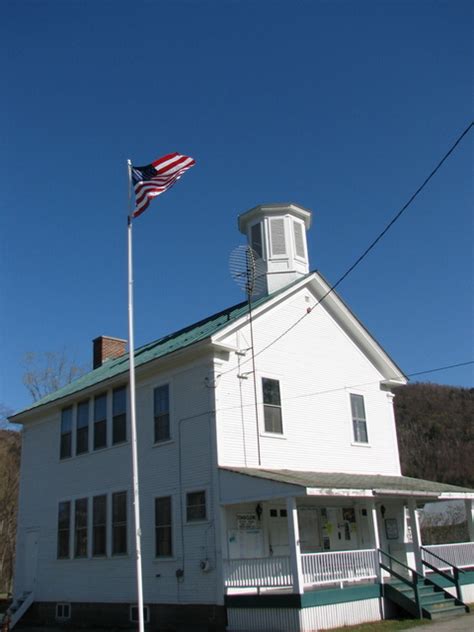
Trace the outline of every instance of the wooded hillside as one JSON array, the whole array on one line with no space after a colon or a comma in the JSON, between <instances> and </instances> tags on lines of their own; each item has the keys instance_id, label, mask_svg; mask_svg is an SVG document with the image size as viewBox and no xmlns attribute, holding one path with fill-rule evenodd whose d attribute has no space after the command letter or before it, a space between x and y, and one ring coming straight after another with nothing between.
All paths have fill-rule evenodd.
<instances>
[{"instance_id":1,"label":"wooded hillside","mask_svg":"<svg viewBox=\"0 0 474 632\"><path fill-rule=\"evenodd\" d=\"M21 442L20 432L0 429L0 593L10 591L13 572L15 550L16 523L19 477Z\"/></svg>"},{"instance_id":2,"label":"wooded hillside","mask_svg":"<svg viewBox=\"0 0 474 632\"><path fill-rule=\"evenodd\" d=\"M427 383L414 383L395 389L395 412L402 472L404 475L474 488L474 389L470 389Z\"/></svg>"}]
</instances>

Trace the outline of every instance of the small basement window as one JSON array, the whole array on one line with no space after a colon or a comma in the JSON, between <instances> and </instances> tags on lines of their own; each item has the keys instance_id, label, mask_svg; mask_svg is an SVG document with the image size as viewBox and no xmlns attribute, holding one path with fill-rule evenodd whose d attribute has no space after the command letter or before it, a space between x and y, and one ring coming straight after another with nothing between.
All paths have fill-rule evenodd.
<instances>
[{"instance_id":1,"label":"small basement window","mask_svg":"<svg viewBox=\"0 0 474 632\"><path fill-rule=\"evenodd\" d=\"M130 622L134 623L138 623L139 619L139 610L137 605L131 605L130 608ZM149 623L149 608L146 604L144 607L143 605L143 611L144 621L145 623Z\"/></svg>"},{"instance_id":2,"label":"small basement window","mask_svg":"<svg viewBox=\"0 0 474 632\"><path fill-rule=\"evenodd\" d=\"M56 606L56 619L59 620L67 620L71 618L71 605L68 603L57 603Z\"/></svg>"}]
</instances>

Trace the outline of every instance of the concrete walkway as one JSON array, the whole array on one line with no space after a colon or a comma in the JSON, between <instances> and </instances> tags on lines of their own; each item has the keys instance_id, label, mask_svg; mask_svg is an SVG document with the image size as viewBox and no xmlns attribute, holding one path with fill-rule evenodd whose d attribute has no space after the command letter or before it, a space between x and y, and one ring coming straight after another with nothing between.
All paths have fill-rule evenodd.
<instances>
[{"instance_id":1,"label":"concrete walkway","mask_svg":"<svg viewBox=\"0 0 474 632\"><path fill-rule=\"evenodd\" d=\"M449 619L441 620L426 625L408 628L402 632L472 632L474 629L474 613L472 612L468 614L457 616Z\"/></svg>"}]
</instances>

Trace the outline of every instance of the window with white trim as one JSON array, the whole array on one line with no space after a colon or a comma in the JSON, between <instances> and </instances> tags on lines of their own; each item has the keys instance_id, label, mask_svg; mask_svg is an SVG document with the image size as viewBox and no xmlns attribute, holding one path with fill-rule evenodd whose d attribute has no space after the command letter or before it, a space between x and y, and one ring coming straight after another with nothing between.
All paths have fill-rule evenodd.
<instances>
[{"instance_id":1,"label":"window with white trim","mask_svg":"<svg viewBox=\"0 0 474 632\"><path fill-rule=\"evenodd\" d=\"M199 490L201 491L190 492L186 494L186 518L187 522L204 521L207 519L206 502L206 494L205 490Z\"/></svg>"},{"instance_id":2,"label":"window with white trim","mask_svg":"<svg viewBox=\"0 0 474 632\"><path fill-rule=\"evenodd\" d=\"M68 407L61 410L61 425L60 448L60 459L70 458L72 454L72 414L73 410L72 407Z\"/></svg>"},{"instance_id":3,"label":"window with white trim","mask_svg":"<svg viewBox=\"0 0 474 632\"><path fill-rule=\"evenodd\" d=\"M270 230L271 244L272 256L282 256L286 255L287 251L286 247L285 226L285 220L282 218L275 218L270 220Z\"/></svg>"},{"instance_id":4,"label":"window with white trim","mask_svg":"<svg viewBox=\"0 0 474 632\"><path fill-rule=\"evenodd\" d=\"M154 389L154 443L170 440L170 408L169 385L165 384Z\"/></svg>"},{"instance_id":5,"label":"window with white trim","mask_svg":"<svg viewBox=\"0 0 474 632\"><path fill-rule=\"evenodd\" d=\"M93 497L92 536L92 556L105 556L107 553L107 496L105 494Z\"/></svg>"},{"instance_id":6,"label":"window with white trim","mask_svg":"<svg viewBox=\"0 0 474 632\"><path fill-rule=\"evenodd\" d=\"M256 223L251 228L251 247L260 258L264 257L263 256L263 251L262 228L262 223Z\"/></svg>"},{"instance_id":7,"label":"window with white trim","mask_svg":"<svg viewBox=\"0 0 474 632\"><path fill-rule=\"evenodd\" d=\"M112 493L112 555L123 555L127 553L127 491Z\"/></svg>"},{"instance_id":8,"label":"window with white trim","mask_svg":"<svg viewBox=\"0 0 474 632\"><path fill-rule=\"evenodd\" d=\"M57 559L69 559L70 555L70 538L71 516L71 501L63 501L59 503L58 510L58 526L57 549Z\"/></svg>"},{"instance_id":9,"label":"window with white trim","mask_svg":"<svg viewBox=\"0 0 474 632\"><path fill-rule=\"evenodd\" d=\"M156 557L172 557L172 500L170 496L155 498L155 553Z\"/></svg>"},{"instance_id":10,"label":"window with white trim","mask_svg":"<svg viewBox=\"0 0 474 632\"><path fill-rule=\"evenodd\" d=\"M267 378L262 378L263 405L264 411L264 427L266 432L277 434L283 434L282 419L282 415L279 380Z\"/></svg>"},{"instance_id":11,"label":"window with white trim","mask_svg":"<svg viewBox=\"0 0 474 632\"><path fill-rule=\"evenodd\" d=\"M126 407L127 403L126 396L126 388L124 385L123 387L117 388L113 390L112 399L113 414L112 423L112 443L115 444L124 442L127 440L126 425Z\"/></svg>"},{"instance_id":12,"label":"window with white trim","mask_svg":"<svg viewBox=\"0 0 474 632\"><path fill-rule=\"evenodd\" d=\"M78 403L76 413L76 455L88 452L89 422L89 400L86 400Z\"/></svg>"},{"instance_id":13,"label":"window with white trim","mask_svg":"<svg viewBox=\"0 0 474 632\"><path fill-rule=\"evenodd\" d=\"M82 498L75 501L75 534L74 557L79 558L87 557L88 551L87 552L88 536L88 498Z\"/></svg>"},{"instance_id":14,"label":"window with white trim","mask_svg":"<svg viewBox=\"0 0 474 632\"><path fill-rule=\"evenodd\" d=\"M351 393L350 395L353 430L354 441L357 443L368 443L368 439L367 426L364 397L361 395Z\"/></svg>"},{"instance_id":15,"label":"window with white trim","mask_svg":"<svg viewBox=\"0 0 474 632\"><path fill-rule=\"evenodd\" d=\"M71 615L71 605L68 603L57 603L56 606L56 619L59 620L66 620L70 619Z\"/></svg>"},{"instance_id":16,"label":"window with white trim","mask_svg":"<svg viewBox=\"0 0 474 632\"><path fill-rule=\"evenodd\" d=\"M107 446L107 394L104 393L94 398L94 436L93 440L94 446L94 450L98 450Z\"/></svg>"}]
</instances>

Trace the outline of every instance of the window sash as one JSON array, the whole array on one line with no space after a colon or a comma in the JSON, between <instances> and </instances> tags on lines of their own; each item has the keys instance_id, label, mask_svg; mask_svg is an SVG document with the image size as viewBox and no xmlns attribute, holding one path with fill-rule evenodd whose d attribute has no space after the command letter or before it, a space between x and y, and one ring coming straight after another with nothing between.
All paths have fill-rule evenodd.
<instances>
[{"instance_id":1,"label":"window sash","mask_svg":"<svg viewBox=\"0 0 474 632\"><path fill-rule=\"evenodd\" d=\"M88 513L88 499L85 498L75 500L75 557L78 558L87 557L88 523L87 515Z\"/></svg>"},{"instance_id":2,"label":"window sash","mask_svg":"<svg viewBox=\"0 0 474 632\"><path fill-rule=\"evenodd\" d=\"M364 397L361 395L351 393L350 395L353 429L354 441L358 443L368 443L368 439L366 415L365 408Z\"/></svg>"},{"instance_id":3,"label":"window sash","mask_svg":"<svg viewBox=\"0 0 474 632\"><path fill-rule=\"evenodd\" d=\"M125 442L127 438L126 433L126 387L122 387L113 390L113 409L112 432L112 440L113 444Z\"/></svg>"},{"instance_id":4,"label":"window sash","mask_svg":"<svg viewBox=\"0 0 474 632\"><path fill-rule=\"evenodd\" d=\"M68 407L61 411L61 424L60 447L60 459L69 458L72 454L72 407Z\"/></svg>"},{"instance_id":5,"label":"window sash","mask_svg":"<svg viewBox=\"0 0 474 632\"><path fill-rule=\"evenodd\" d=\"M171 497L163 497L155 499L155 551L156 557L168 557L172 556L172 502Z\"/></svg>"},{"instance_id":6,"label":"window sash","mask_svg":"<svg viewBox=\"0 0 474 632\"><path fill-rule=\"evenodd\" d=\"M70 517L71 503L69 500L64 502L60 502L58 506L58 530L57 553L57 559L68 559L70 556L70 537L71 515Z\"/></svg>"},{"instance_id":7,"label":"window sash","mask_svg":"<svg viewBox=\"0 0 474 632\"><path fill-rule=\"evenodd\" d=\"M107 445L107 396L105 393L94 398L94 450L106 447Z\"/></svg>"},{"instance_id":8,"label":"window sash","mask_svg":"<svg viewBox=\"0 0 474 632\"><path fill-rule=\"evenodd\" d=\"M280 388L280 385L278 380L267 378L262 378L262 384L264 416L264 428L266 432L277 434L283 434Z\"/></svg>"},{"instance_id":9,"label":"window sash","mask_svg":"<svg viewBox=\"0 0 474 632\"><path fill-rule=\"evenodd\" d=\"M107 495L93 496L93 513L92 552L93 556L102 556L106 555L107 549Z\"/></svg>"},{"instance_id":10,"label":"window sash","mask_svg":"<svg viewBox=\"0 0 474 632\"><path fill-rule=\"evenodd\" d=\"M154 389L154 439L155 443L168 440L170 439L170 415L169 392L169 385L164 385Z\"/></svg>"},{"instance_id":11,"label":"window sash","mask_svg":"<svg viewBox=\"0 0 474 632\"><path fill-rule=\"evenodd\" d=\"M113 494L112 495L112 554L114 555L127 554L127 492L118 492Z\"/></svg>"},{"instance_id":12,"label":"window sash","mask_svg":"<svg viewBox=\"0 0 474 632\"><path fill-rule=\"evenodd\" d=\"M195 492L191 492L186 495L186 518L187 522L197 521L201 521L206 520L207 516L206 499L206 495L205 491L199 491Z\"/></svg>"}]
</instances>

